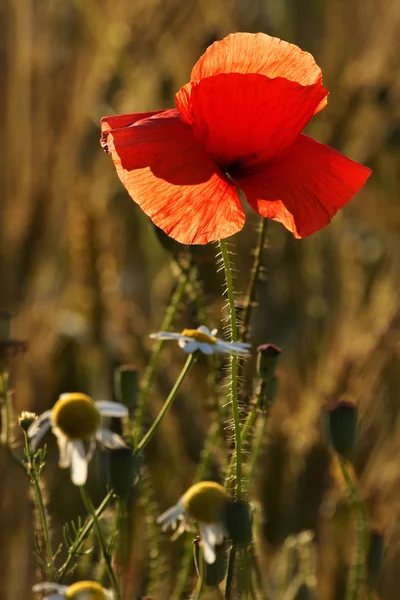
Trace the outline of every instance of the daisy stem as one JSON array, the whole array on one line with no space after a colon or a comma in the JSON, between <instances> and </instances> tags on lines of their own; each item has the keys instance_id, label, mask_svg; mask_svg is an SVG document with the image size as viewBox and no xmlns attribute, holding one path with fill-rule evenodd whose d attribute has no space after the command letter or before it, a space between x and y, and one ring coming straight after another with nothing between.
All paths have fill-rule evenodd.
<instances>
[{"instance_id":1,"label":"daisy stem","mask_svg":"<svg viewBox=\"0 0 400 600\"><path fill-rule=\"evenodd\" d=\"M77 556L82 545L86 539L95 523L94 516L92 516L80 530L73 544L68 550L68 556L63 565L59 568L58 575L58 580L61 582L68 572L72 563L73 559ZM95 515L98 519L104 511L115 496L114 492L110 491L95 512Z\"/></svg>"},{"instance_id":2,"label":"daisy stem","mask_svg":"<svg viewBox=\"0 0 400 600\"><path fill-rule=\"evenodd\" d=\"M27 459L25 466L32 485L33 486L37 507L39 514L43 538L46 550L47 558L45 561L46 573L46 577L49 582L54 581L55 572L54 555L52 547L47 511L43 497L40 481L40 472L44 465L44 460L39 461L43 464L37 465L35 457L32 453L27 433L24 431L25 452Z\"/></svg>"},{"instance_id":3,"label":"daisy stem","mask_svg":"<svg viewBox=\"0 0 400 600\"><path fill-rule=\"evenodd\" d=\"M117 598L117 600L122 600L118 581L112 565L111 556L107 547L95 508L87 491L85 486L79 486L80 491L83 503L88 513L92 516L98 539L107 568L111 582Z\"/></svg>"},{"instance_id":4,"label":"daisy stem","mask_svg":"<svg viewBox=\"0 0 400 600\"><path fill-rule=\"evenodd\" d=\"M241 494L242 460L242 448L241 439L240 418L238 400L238 388L237 384L238 374L238 356L234 354L231 355L230 382L230 386L232 410L234 424L235 450L236 461L235 486L236 496L239 498ZM231 342L237 342L238 337L234 291L231 265L229 258L229 254L225 240L219 240L220 247L224 268L230 314Z\"/></svg>"},{"instance_id":5,"label":"daisy stem","mask_svg":"<svg viewBox=\"0 0 400 600\"><path fill-rule=\"evenodd\" d=\"M230 600L232 591L232 587L234 575L234 571L236 555L236 543L233 543L230 551L227 572L226 584L225 589L225 600Z\"/></svg>"},{"instance_id":6,"label":"daisy stem","mask_svg":"<svg viewBox=\"0 0 400 600\"><path fill-rule=\"evenodd\" d=\"M190 354L187 359L185 364L172 389L157 417L148 431L137 445L134 451L135 455L139 454L147 445L155 433L172 404L180 388L183 381L193 365L196 359L195 354Z\"/></svg>"},{"instance_id":7,"label":"daisy stem","mask_svg":"<svg viewBox=\"0 0 400 600\"><path fill-rule=\"evenodd\" d=\"M155 344L141 384L141 389L138 400L138 406L135 418L135 438L134 442L137 442L141 435L147 404L147 400L150 392L160 358L162 348L164 344L163 340L158 340ZM190 279L193 270L189 268L185 270L182 269L176 288L172 296L163 321L161 327L161 331L169 331L185 292L186 287Z\"/></svg>"},{"instance_id":8,"label":"daisy stem","mask_svg":"<svg viewBox=\"0 0 400 600\"><path fill-rule=\"evenodd\" d=\"M243 310L242 315L242 322L240 330L240 337L241 341L246 342L250 332L249 328L252 310L254 305L261 268L262 255L266 244L268 232L268 219L264 218L261 218L258 241L255 251L253 264L251 272L249 285Z\"/></svg>"},{"instance_id":9,"label":"daisy stem","mask_svg":"<svg viewBox=\"0 0 400 600\"><path fill-rule=\"evenodd\" d=\"M351 503L356 513L357 525L357 531L355 557L353 568L352 582L347 591L347 600L357 600L359 594L359 590L365 583L365 569L369 538L367 518L364 503L349 473L345 459L338 457L341 470L349 495Z\"/></svg>"}]
</instances>

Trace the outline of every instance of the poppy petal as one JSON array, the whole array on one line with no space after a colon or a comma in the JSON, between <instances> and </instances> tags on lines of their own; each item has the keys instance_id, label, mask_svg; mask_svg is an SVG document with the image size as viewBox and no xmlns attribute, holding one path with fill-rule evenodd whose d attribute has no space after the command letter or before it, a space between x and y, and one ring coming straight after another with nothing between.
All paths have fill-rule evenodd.
<instances>
[{"instance_id":1,"label":"poppy petal","mask_svg":"<svg viewBox=\"0 0 400 600\"><path fill-rule=\"evenodd\" d=\"M242 229L245 219L235 186L225 177L212 160L193 138L190 127L185 124L176 110L168 110L145 120L141 120L130 126L107 131L107 143L120 179L133 199L159 228L178 241L185 244L202 244L232 235Z\"/></svg>"},{"instance_id":2,"label":"poppy petal","mask_svg":"<svg viewBox=\"0 0 400 600\"><path fill-rule=\"evenodd\" d=\"M252 34L248 33L235 33L229 35L221 41L217 41L210 46L195 65L191 74L191 81L198 81L204 78L224 73L258 74L266 76L271 79L279 77L304 85L318 84L322 87L322 73L311 54L302 50L295 45L263 33ZM327 104L327 93L326 89L324 96L317 108L316 113Z\"/></svg>"},{"instance_id":3,"label":"poppy petal","mask_svg":"<svg viewBox=\"0 0 400 600\"><path fill-rule=\"evenodd\" d=\"M176 96L176 104L185 122L192 126L193 135L206 150L210 153L221 169L229 172L235 164L248 161L269 160L283 153L294 141L312 117L324 93L323 88L318 85L304 86L280 77L273 79L257 74L247 74L232 73L219 75L188 84L181 89Z\"/></svg>"},{"instance_id":4,"label":"poppy petal","mask_svg":"<svg viewBox=\"0 0 400 600\"><path fill-rule=\"evenodd\" d=\"M107 143L108 133L113 129L125 127L132 125L138 121L143 120L150 117L165 111L159 110L157 111L147 112L128 114L117 115L111 116L106 116L101 119L101 131L102 133L100 143L104 150L108 153Z\"/></svg>"},{"instance_id":5,"label":"poppy petal","mask_svg":"<svg viewBox=\"0 0 400 600\"><path fill-rule=\"evenodd\" d=\"M370 169L349 159L337 151L304 135L300 135L291 148L280 158L252 172L235 177L235 181L245 194L249 203L261 216L279 221L298 238L305 237L326 226L339 209L346 205L365 183L371 173Z\"/></svg>"}]
</instances>

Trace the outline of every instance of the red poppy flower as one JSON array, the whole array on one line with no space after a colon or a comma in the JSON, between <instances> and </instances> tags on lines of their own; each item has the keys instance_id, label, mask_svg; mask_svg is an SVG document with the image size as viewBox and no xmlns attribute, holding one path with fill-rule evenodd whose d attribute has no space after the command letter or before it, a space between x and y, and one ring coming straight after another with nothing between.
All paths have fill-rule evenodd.
<instances>
[{"instance_id":1,"label":"red poppy flower","mask_svg":"<svg viewBox=\"0 0 400 600\"><path fill-rule=\"evenodd\" d=\"M322 75L312 56L296 46L264 34L237 33L211 45L193 68L190 82L176 94L176 109L102 118L102 144L106 151L111 153L118 175L131 196L156 225L179 242L187 244L202 244L232 235L243 227L245 220L236 185L244 192L251 207L262 216L279 221L298 238L307 236L327 225L338 210L343 207L365 183L371 171L334 150L301 133L314 114L326 106L328 93L322 83Z\"/></svg>"}]
</instances>

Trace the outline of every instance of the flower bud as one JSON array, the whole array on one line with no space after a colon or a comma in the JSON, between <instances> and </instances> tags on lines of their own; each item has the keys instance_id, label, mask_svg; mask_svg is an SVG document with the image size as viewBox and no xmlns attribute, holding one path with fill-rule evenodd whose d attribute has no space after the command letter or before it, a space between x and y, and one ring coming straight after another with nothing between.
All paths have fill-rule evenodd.
<instances>
[{"instance_id":1,"label":"flower bud","mask_svg":"<svg viewBox=\"0 0 400 600\"><path fill-rule=\"evenodd\" d=\"M114 379L114 387L117 400L123 404L131 411L136 407L137 399L139 388L139 374L135 367L131 365L123 365L115 370Z\"/></svg>"},{"instance_id":2,"label":"flower bud","mask_svg":"<svg viewBox=\"0 0 400 600\"><path fill-rule=\"evenodd\" d=\"M225 579L227 568L227 542L215 546L216 558L215 562L207 565L203 559L203 568L205 572L204 580L206 585L210 587L216 587ZM200 554L201 540L198 535L194 540L193 552L195 565L198 576L200 576L200 561L202 558Z\"/></svg>"},{"instance_id":3,"label":"flower bud","mask_svg":"<svg viewBox=\"0 0 400 600\"><path fill-rule=\"evenodd\" d=\"M282 353L281 349L275 345L271 344L266 344L258 346L257 351L258 354L257 359L257 373L259 377L265 381L269 379L274 376L278 364L279 358Z\"/></svg>"},{"instance_id":4,"label":"flower bud","mask_svg":"<svg viewBox=\"0 0 400 600\"><path fill-rule=\"evenodd\" d=\"M338 400L329 403L323 409L323 422L325 435L335 451L338 455L347 460L350 458L356 443L358 418L356 406L352 402Z\"/></svg>"},{"instance_id":5,"label":"flower bud","mask_svg":"<svg viewBox=\"0 0 400 600\"><path fill-rule=\"evenodd\" d=\"M36 413L25 411L23 411L20 415L18 419L19 426L26 432L27 432L30 426L38 417Z\"/></svg>"},{"instance_id":6,"label":"flower bud","mask_svg":"<svg viewBox=\"0 0 400 600\"><path fill-rule=\"evenodd\" d=\"M226 507L225 518L225 526L228 534L232 541L246 546L251 542L252 536L252 517L251 508L249 503L241 500L235 500Z\"/></svg>"},{"instance_id":7,"label":"flower bud","mask_svg":"<svg viewBox=\"0 0 400 600\"><path fill-rule=\"evenodd\" d=\"M368 551L366 563L367 580L370 587L376 590L378 587L383 565L384 545L384 539L382 533L376 530L372 530L370 533Z\"/></svg>"},{"instance_id":8,"label":"flower bud","mask_svg":"<svg viewBox=\"0 0 400 600\"><path fill-rule=\"evenodd\" d=\"M139 459L133 453L132 448L122 448L116 449L109 453L110 461L110 486L117 495L121 496L128 495L132 489L138 477L139 463Z\"/></svg>"}]
</instances>

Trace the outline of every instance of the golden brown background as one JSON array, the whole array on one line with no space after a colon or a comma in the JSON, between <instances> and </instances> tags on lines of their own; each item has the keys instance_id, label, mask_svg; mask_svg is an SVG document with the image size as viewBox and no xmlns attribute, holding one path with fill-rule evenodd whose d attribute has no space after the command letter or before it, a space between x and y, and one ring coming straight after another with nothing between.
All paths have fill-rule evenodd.
<instances>
[{"instance_id":1,"label":"golden brown background","mask_svg":"<svg viewBox=\"0 0 400 600\"><path fill-rule=\"evenodd\" d=\"M82 390L97 398L110 397L113 366L128 362L143 370L151 345L148 334L158 329L175 280L168 254L160 244L146 216L135 207L117 179L112 163L99 147L99 118L106 114L152 110L173 106L173 94L187 81L194 62L211 42L235 31L262 31L294 42L313 53L323 70L325 86L331 91L328 108L315 118L307 133L370 166L374 172L367 185L327 229L303 241L295 241L279 224L271 224L266 261L268 279L260 286L254 343L271 342L281 345L280 388L252 492L263 508L262 568L264 572L288 535L309 527L318 533L318 599L343 600L344 560L348 557L352 530L341 527L343 491L330 466L329 454L319 435L319 408L327 397L344 392L360 406L361 423L356 465L372 524L385 533L386 553L380 596L386 600L400 599L399 507L400 493L400 362L399 358L400 224L400 1L390 0L5 0L0 3L1 144L0 201L0 306L15 313L14 336L30 341L29 352L13 364L17 411L28 409L40 412L52 405L60 391ZM181 394L155 442L149 447L150 473L158 502L164 510L192 481L208 422L207 400L195 373ZM2 451L0 455L0 600L28 599L35 574L27 481ZM67 475L49 463L47 473L50 507L60 519L71 518L81 506ZM216 275L212 246L201 254L201 274L212 326L220 324L222 279ZM250 215L244 230L235 237L238 290L246 288L257 219ZM152 411L157 410L180 368L184 357L174 349L164 354L158 384L151 396ZM146 534L139 503L137 512L132 572L139 571L147 561ZM192 322L193 301L184 302L176 327ZM170 555L180 553L181 540L172 545L165 539L166 574ZM156 598L170 597L167 575Z\"/></svg>"}]
</instances>

